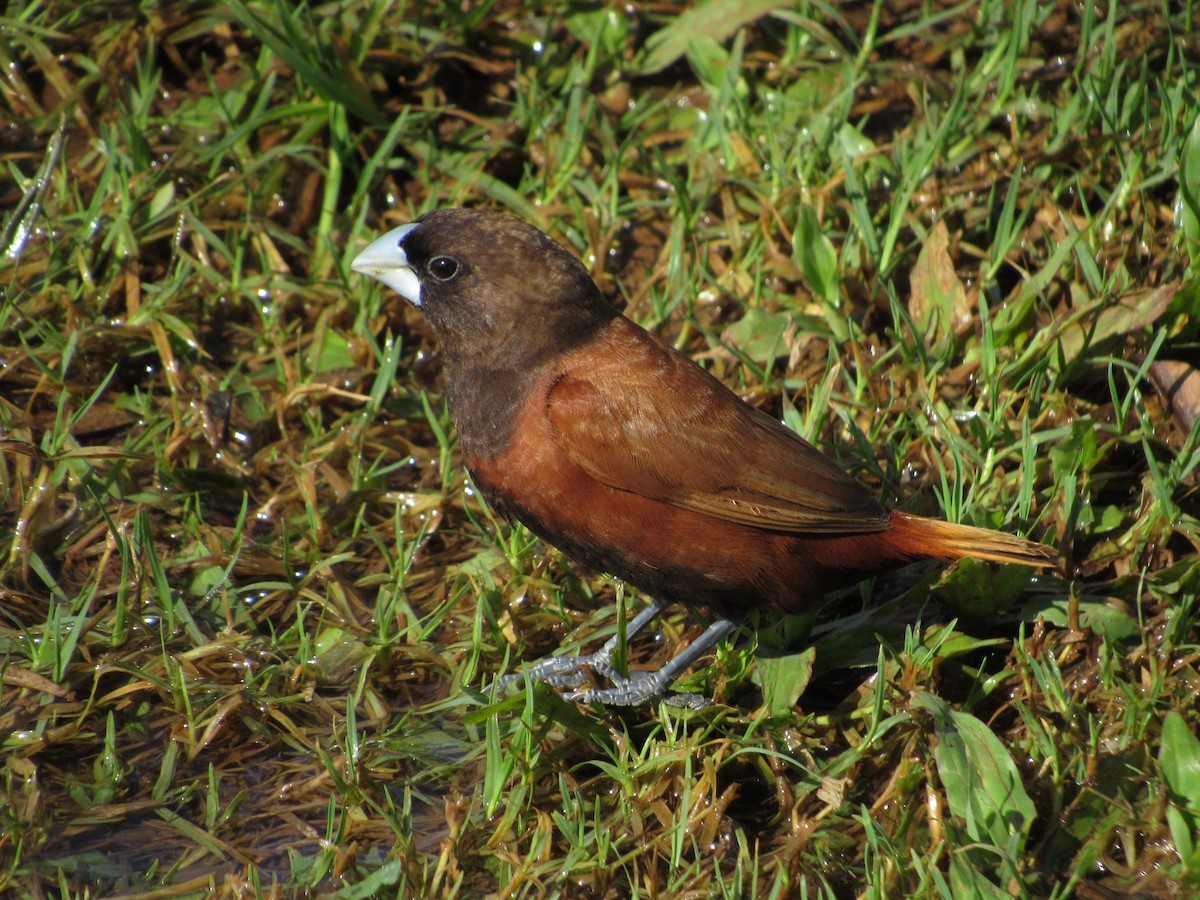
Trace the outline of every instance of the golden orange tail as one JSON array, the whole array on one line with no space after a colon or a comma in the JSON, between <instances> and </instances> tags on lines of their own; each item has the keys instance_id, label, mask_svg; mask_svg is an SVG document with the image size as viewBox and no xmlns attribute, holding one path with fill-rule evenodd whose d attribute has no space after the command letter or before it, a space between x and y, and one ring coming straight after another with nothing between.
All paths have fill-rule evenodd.
<instances>
[{"instance_id":1,"label":"golden orange tail","mask_svg":"<svg viewBox=\"0 0 1200 900\"><path fill-rule=\"evenodd\" d=\"M928 557L949 560L968 558L1033 566L1058 566L1062 560L1057 551L1045 545L1004 533L907 514L892 510L890 525L886 532L893 546L914 557Z\"/></svg>"}]
</instances>

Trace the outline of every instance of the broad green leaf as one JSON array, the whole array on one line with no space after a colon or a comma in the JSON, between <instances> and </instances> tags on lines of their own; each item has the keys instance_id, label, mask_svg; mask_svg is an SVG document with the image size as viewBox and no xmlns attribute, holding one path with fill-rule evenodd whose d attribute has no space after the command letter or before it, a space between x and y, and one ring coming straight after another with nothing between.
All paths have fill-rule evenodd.
<instances>
[{"instance_id":1,"label":"broad green leaf","mask_svg":"<svg viewBox=\"0 0 1200 900\"><path fill-rule=\"evenodd\" d=\"M1011 896L990 880L986 872L977 865L975 856L960 849L953 852L950 858L950 884L955 898L971 898L971 900L1011 900Z\"/></svg>"},{"instance_id":2,"label":"broad green leaf","mask_svg":"<svg viewBox=\"0 0 1200 900\"><path fill-rule=\"evenodd\" d=\"M1179 190L1176 202L1176 221L1182 232L1186 248L1194 272L1200 260L1200 116L1197 116L1182 149L1179 166Z\"/></svg>"},{"instance_id":3,"label":"broad green leaf","mask_svg":"<svg viewBox=\"0 0 1200 900\"><path fill-rule=\"evenodd\" d=\"M973 716L955 710L939 698L926 692L918 692L913 699L913 706L926 712L932 717L937 738L934 755L939 777L944 787L950 812L963 821L967 833L973 840L1016 853L1021 851L1036 814L1012 757L994 733L982 722Z\"/></svg>"},{"instance_id":4,"label":"broad green leaf","mask_svg":"<svg viewBox=\"0 0 1200 900\"><path fill-rule=\"evenodd\" d=\"M1173 710L1164 718L1158 760L1158 765L1171 802L1166 809L1166 819L1175 848L1184 864L1194 875L1200 870L1200 850L1197 846L1198 817L1200 813L1200 741L1180 712Z\"/></svg>"},{"instance_id":5,"label":"broad green leaf","mask_svg":"<svg viewBox=\"0 0 1200 900\"><path fill-rule=\"evenodd\" d=\"M1172 711L1164 718L1159 756L1159 766L1173 802L1192 812L1200 813L1200 741L1179 712Z\"/></svg>"},{"instance_id":6,"label":"broad green leaf","mask_svg":"<svg viewBox=\"0 0 1200 900\"><path fill-rule=\"evenodd\" d=\"M387 893L383 888L393 888L405 874L403 860L396 859L389 861L365 877L359 882L341 887L336 896L340 900L357 900L374 897Z\"/></svg>"},{"instance_id":7,"label":"broad green leaf","mask_svg":"<svg viewBox=\"0 0 1200 900\"><path fill-rule=\"evenodd\" d=\"M1186 863L1197 855L1195 818L1189 815L1175 806L1167 806L1165 816L1175 848L1181 859Z\"/></svg>"},{"instance_id":8,"label":"broad green leaf","mask_svg":"<svg viewBox=\"0 0 1200 900\"><path fill-rule=\"evenodd\" d=\"M1141 630L1137 621L1129 612L1098 597L1084 597L1079 600L1079 620L1081 625L1110 641L1123 641L1137 636ZM1025 605L1021 610L1020 618L1027 622L1042 619L1049 624L1066 628L1069 622L1069 600L1065 597L1039 598Z\"/></svg>"}]
</instances>

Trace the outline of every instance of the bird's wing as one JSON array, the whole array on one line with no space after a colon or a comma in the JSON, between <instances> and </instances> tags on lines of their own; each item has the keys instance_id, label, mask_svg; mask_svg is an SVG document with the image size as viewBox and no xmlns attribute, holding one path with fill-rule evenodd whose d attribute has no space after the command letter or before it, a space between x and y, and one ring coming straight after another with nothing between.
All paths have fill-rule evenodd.
<instances>
[{"instance_id":1,"label":"bird's wing","mask_svg":"<svg viewBox=\"0 0 1200 900\"><path fill-rule=\"evenodd\" d=\"M747 405L705 371L623 319L617 319L604 355L588 352L588 364L570 368L556 379L546 395L546 413L559 448L591 477L607 485L721 519L784 532L852 533L878 531L887 527L888 513L866 490L810 444L766 414Z\"/></svg>"}]
</instances>

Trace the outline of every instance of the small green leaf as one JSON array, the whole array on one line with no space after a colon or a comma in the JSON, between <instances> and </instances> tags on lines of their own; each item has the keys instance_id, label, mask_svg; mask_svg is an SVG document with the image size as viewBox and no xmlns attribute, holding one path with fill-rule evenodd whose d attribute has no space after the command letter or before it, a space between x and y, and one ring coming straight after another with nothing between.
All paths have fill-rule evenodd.
<instances>
[{"instance_id":1,"label":"small green leaf","mask_svg":"<svg viewBox=\"0 0 1200 900\"><path fill-rule=\"evenodd\" d=\"M621 53L629 40L629 27L627 18L611 6L597 9L575 12L566 16L564 23L568 31L580 42L591 47L596 47L605 56L614 56Z\"/></svg>"},{"instance_id":2,"label":"small green leaf","mask_svg":"<svg viewBox=\"0 0 1200 900\"><path fill-rule=\"evenodd\" d=\"M315 659L319 673L329 682L340 683L350 679L367 661L373 654L373 650L363 642L342 629L334 627L323 630L318 637L315 648Z\"/></svg>"},{"instance_id":3,"label":"small green leaf","mask_svg":"<svg viewBox=\"0 0 1200 900\"><path fill-rule=\"evenodd\" d=\"M1120 527L1125 522L1125 512L1120 506L1109 505L1102 508L1097 522L1092 529L1093 533L1104 533L1112 531Z\"/></svg>"},{"instance_id":4,"label":"small green leaf","mask_svg":"<svg viewBox=\"0 0 1200 900\"><path fill-rule=\"evenodd\" d=\"M393 888L405 874L403 860L396 859L389 861L358 882L341 887L336 894L337 900L358 900L392 892L381 890L385 888Z\"/></svg>"},{"instance_id":5,"label":"small green leaf","mask_svg":"<svg viewBox=\"0 0 1200 900\"><path fill-rule=\"evenodd\" d=\"M846 122L839 131L837 136L839 146L843 154L850 160L874 154L877 148L875 143L859 129Z\"/></svg>"},{"instance_id":6,"label":"small green leaf","mask_svg":"<svg viewBox=\"0 0 1200 900\"><path fill-rule=\"evenodd\" d=\"M151 199L148 209L149 219L156 219L169 208L175 197L175 186L173 182L168 182L159 187Z\"/></svg>"},{"instance_id":7,"label":"small green leaf","mask_svg":"<svg viewBox=\"0 0 1200 900\"><path fill-rule=\"evenodd\" d=\"M768 311L755 307L747 310L743 317L724 331L722 339L750 360L761 365L767 365L789 353L788 332L792 325L791 317L784 313Z\"/></svg>"},{"instance_id":8,"label":"small green leaf","mask_svg":"<svg viewBox=\"0 0 1200 900\"><path fill-rule=\"evenodd\" d=\"M793 256L811 290L821 299L836 304L839 294L839 286L836 251L832 243L822 230L814 210L805 204L800 211L800 218L793 236Z\"/></svg>"},{"instance_id":9,"label":"small green leaf","mask_svg":"<svg viewBox=\"0 0 1200 900\"><path fill-rule=\"evenodd\" d=\"M946 602L956 613L978 619L989 618L1010 609L1017 601L1030 582L1029 570L1018 566L1005 566L997 569L990 564L968 559L964 559L951 569L947 570L938 584L933 589L938 598Z\"/></svg>"},{"instance_id":10,"label":"small green leaf","mask_svg":"<svg viewBox=\"0 0 1200 900\"><path fill-rule=\"evenodd\" d=\"M314 352L310 354L309 364L313 372L317 373L354 368L354 359L351 353L349 340L340 332L330 329L323 329L321 333L321 340L314 343Z\"/></svg>"},{"instance_id":11,"label":"small green leaf","mask_svg":"<svg viewBox=\"0 0 1200 900\"><path fill-rule=\"evenodd\" d=\"M740 28L756 20L776 8L791 5L783 0L705 0L671 20L670 24L651 35L646 41L644 53L638 63L638 69L641 74L652 74L666 68L688 53L689 47L696 38L705 37L719 42L725 40Z\"/></svg>"},{"instance_id":12,"label":"small green leaf","mask_svg":"<svg viewBox=\"0 0 1200 900\"><path fill-rule=\"evenodd\" d=\"M194 597L205 597L217 589L226 580L226 572L223 566L209 566L196 571L188 585L188 592Z\"/></svg>"},{"instance_id":13,"label":"small green leaf","mask_svg":"<svg viewBox=\"0 0 1200 900\"><path fill-rule=\"evenodd\" d=\"M1098 449L1097 429L1094 422L1080 418L1073 423L1071 435L1061 440L1048 451L1055 483L1060 483L1067 477L1082 472L1090 472L1101 459L1101 455Z\"/></svg>"},{"instance_id":14,"label":"small green leaf","mask_svg":"<svg viewBox=\"0 0 1200 900\"><path fill-rule=\"evenodd\" d=\"M458 573L470 578L485 578L490 577L492 572L501 569L507 565L506 559L501 549L496 546L486 546L484 549L455 566L450 567L450 571Z\"/></svg>"},{"instance_id":15,"label":"small green leaf","mask_svg":"<svg viewBox=\"0 0 1200 900\"><path fill-rule=\"evenodd\" d=\"M762 689L765 706L769 716L780 716L790 714L806 689L812 677L816 653L816 647L809 647L799 653L782 656L757 656L752 680Z\"/></svg>"}]
</instances>

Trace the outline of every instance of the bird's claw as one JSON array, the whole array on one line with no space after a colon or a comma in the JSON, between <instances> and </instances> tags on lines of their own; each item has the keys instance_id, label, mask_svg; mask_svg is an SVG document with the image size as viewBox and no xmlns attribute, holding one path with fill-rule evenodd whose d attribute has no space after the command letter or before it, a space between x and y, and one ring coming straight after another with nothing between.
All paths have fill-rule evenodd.
<instances>
[{"instance_id":1,"label":"bird's claw","mask_svg":"<svg viewBox=\"0 0 1200 900\"><path fill-rule=\"evenodd\" d=\"M563 698L569 702L594 703L621 706L641 705L656 700L678 707L698 709L711 705L711 701L703 695L692 693L668 693L668 688L697 658L717 641L735 629L732 620L718 619L700 636L659 670L652 672L619 673L613 665L612 658L619 644L618 638L612 638L593 654L582 656L560 656L542 660L523 674L505 676L497 680L497 688L504 689L527 681L545 683L563 692ZM661 604L655 601L628 623L625 638L630 638L648 623L661 609ZM585 688L585 669L610 682L609 688Z\"/></svg>"},{"instance_id":2,"label":"bird's claw","mask_svg":"<svg viewBox=\"0 0 1200 900\"><path fill-rule=\"evenodd\" d=\"M657 699L668 705L690 709L700 709L712 705L710 699L699 693L668 693L662 679L655 673L632 672L628 677L620 676L607 658L596 654L582 657L556 657L537 664L526 673L503 676L496 681L500 691L528 681L544 683L561 691L563 699L569 702L623 706L638 706ZM610 681L612 686L607 688L581 688L586 681L585 668Z\"/></svg>"},{"instance_id":3,"label":"bird's claw","mask_svg":"<svg viewBox=\"0 0 1200 900\"><path fill-rule=\"evenodd\" d=\"M668 693L656 678L631 678L629 679L614 679L614 686L610 688L577 690L562 694L563 698L569 702L623 706L635 706L644 704L655 699L667 705L690 709L701 709L712 705L712 701L703 695L696 693Z\"/></svg>"},{"instance_id":4,"label":"bird's claw","mask_svg":"<svg viewBox=\"0 0 1200 900\"><path fill-rule=\"evenodd\" d=\"M516 685L523 685L526 681L543 683L560 690L568 690L578 688L586 682L585 670L590 668L602 675L609 667L594 656L565 656L553 657L543 660L532 667L526 672L507 675L495 680L499 690L506 690Z\"/></svg>"}]
</instances>

